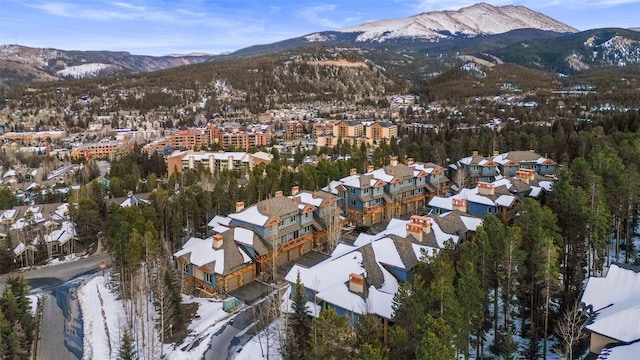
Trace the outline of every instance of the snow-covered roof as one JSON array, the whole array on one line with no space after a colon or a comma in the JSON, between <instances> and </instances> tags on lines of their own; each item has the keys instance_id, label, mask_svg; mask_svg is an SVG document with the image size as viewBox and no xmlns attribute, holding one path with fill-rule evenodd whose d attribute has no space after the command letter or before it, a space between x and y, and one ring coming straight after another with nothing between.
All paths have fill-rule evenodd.
<instances>
[{"instance_id":1,"label":"snow-covered roof","mask_svg":"<svg viewBox=\"0 0 640 360\"><path fill-rule=\"evenodd\" d=\"M223 274L224 268L224 249L213 249L213 238L210 237L205 239L191 238L185 244L182 249L174 254L175 257L179 257L190 253L190 263L196 266L200 267L215 261L214 272L219 274Z\"/></svg>"},{"instance_id":2,"label":"snow-covered roof","mask_svg":"<svg viewBox=\"0 0 640 360\"><path fill-rule=\"evenodd\" d=\"M69 221L64 221L61 225L60 229L55 230L48 234L44 234L44 239L46 243L56 242L63 246L66 243L70 240L76 238L75 224Z\"/></svg>"},{"instance_id":3,"label":"snow-covered roof","mask_svg":"<svg viewBox=\"0 0 640 360\"><path fill-rule=\"evenodd\" d=\"M629 344L620 344L615 346L609 347L604 348L599 355L596 360L627 360L637 358L638 354L640 354L640 341Z\"/></svg>"},{"instance_id":4,"label":"snow-covered roof","mask_svg":"<svg viewBox=\"0 0 640 360\"><path fill-rule=\"evenodd\" d=\"M227 215L231 218L240 221L261 226L265 225L269 218L259 212L257 205L253 205L240 212Z\"/></svg>"},{"instance_id":5,"label":"snow-covered roof","mask_svg":"<svg viewBox=\"0 0 640 360\"><path fill-rule=\"evenodd\" d=\"M473 231L475 232L479 226L482 226L482 221L484 221L480 218L471 217L467 216L460 216L460 218L463 222L465 226L468 230Z\"/></svg>"},{"instance_id":6,"label":"snow-covered roof","mask_svg":"<svg viewBox=\"0 0 640 360\"><path fill-rule=\"evenodd\" d=\"M593 309L594 315L586 327L590 330L611 338L626 342L634 341L640 339L640 295L640 269L630 268L615 263L610 266L605 277L590 277L580 301Z\"/></svg>"},{"instance_id":7,"label":"snow-covered roof","mask_svg":"<svg viewBox=\"0 0 640 360\"><path fill-rule=\"evenodd\" d=\"M253 247L254 246L253 242L254 232L250 230L243 228L239 227L235 227L233 228L234 234L234 240L243 244L245 244Z\"/></svg>"},{"instance_id":8,"label":"snow-covered roof","mask_svg":"<svg viewBox=\"0 0 640 360\"><path fill-rule=\"evenodd\" d=\"M355 188L360 188L360 176L362 175L357 174L353 175L343 178L340 180L343 185Z\"/></svg>"},{"instance_id":9,"label":"snow-covered roof","mask_svg":"<svg viewBox=\"0 0 640 360\"><path fill-rule=\"evenodd\" d=\"M300 199L301 203L308 204L318 207L322 204L323 198L315 196L317 197L314 198L313 193L307 192L299 192L295 197L298 198ZM289 197L294 199L294 195Z\"/></svg>"},{"instance_id":10,"label":"snow-covered roof","mask_svg":"<svg viewBox=\"0 0 640 360\"><path fill-rule=\"evenodd\" d=\"M15 209L7 209L9 210L5 210L1 215L0 213L0 219L14 219L17 215L17 210Z\"/></svg>"},{"instance_id":11,"label":"snow-covered roof","mask_svg":"<svg viewBox=\"0 0 640 360\"><path fill-rule=\"evenodd\" d=\"M338 193L337 186L342 185L342 182L340 181L330 181L329 185L321 189L324 190L322 191L333 193L331 194L338 195Z\"/></svg>"},{"instance_id":12,"label":"snow-covered roof","mask_svg":"<svg viewBox=\"0 0 640 360\"><path fill-rule=\"evenodd\" d=\"M209 227L214 227L220 225L227 227L228 227L231 221L231 218L218 215L216 215L208 224Z\"/></svg>"},{"instance_id":13,"label":"snow-covered roof","mask_svg":"<svg viewBox=\"0 0 640 360\"><path fill-rule=\"evenodd\" d=\"M133 195L128 197L119 205L122 207L129 207L134 206L140 204L147 204L150 202L149 201L139 198Z\"/></svg>"},{"instance_id":14,"label":"snow-covered roof","mask_svg":"<svg viewBox=\"0 0 640 360\"><path fill-rule=\"evenodd\" d=\"M544 180L546 181L541 181L539 182L539 186L544 189L544 190L548 192L552 190L553 183L552 181L548 181Z\"/></svg>"},{"instance_id":15,"label":"snow-covered roof","mask_svg":"<svg viewBox=\"0 0 640 360\"><path fill-rule=\"evenodd\" d=\"M428 206L434 207L447 210L452 210L453 208L452 202L452 198L447 198L436 196L429 201Z\"/></svg>"},{"instance_id":16,"label":"snow-covered roof","mask_svg":"<svg viewBox=\"0 0 640 360\"><path fill-rule=\"evenodd\" d=\"M496 205L506 207L508 207L512 206L515 201L515 196L509 195L501 195L495 200Z\"/></svg>"},{"instance_id":17,"label":"snow-covered roof","mask_svg":"<svg viewBox=\"0 0 640 360\"><path fill-rule=\"evenodd\" d=\"M543 188L535 186L531 186L531 190L527 196L537 198L540 194Z\"/></svg>"},{"instance_id":18,"label":"snow-covered roof","mask_svg":"<svg viewBox=\"0 0 640 360\"><path fill-rule=\"evenodd\" d=\"M20 242L14 249L13 251L16 256L23 252L26 248L26 245L24 243Z\"/></svg>"},{"instance_id":19,"label":"snow-covered roof","mask_svg":"<svg viewBox=\"0 0 640 360\"><path fill-rule=\"evenodd\" d=\"M392 181L394 177L393 175L390 175L385 172L384 168L380 168L382 169L377 169L367 174L372 174L375 179L378 179L388 183Z\"/></svg>"},{"instance_id":20,"label":"snow-covered roof","mask_svg":"<svg viewBox=\"0 0 640 360\"><path fill-rule=\"evenodd\" d=\"M7 171L3 174L3 179L4 179L8 177L13 177L17 176L17 172L15 170L11 169Z\"/></svg>"}]
</instances>

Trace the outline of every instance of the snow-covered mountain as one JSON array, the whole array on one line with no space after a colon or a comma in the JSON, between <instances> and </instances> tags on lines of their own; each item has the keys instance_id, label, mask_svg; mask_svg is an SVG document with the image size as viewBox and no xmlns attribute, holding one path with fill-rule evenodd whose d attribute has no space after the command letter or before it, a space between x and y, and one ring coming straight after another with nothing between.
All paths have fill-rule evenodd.
<instances>
[{"instance_id":1,"label":"snow-covered mountain","mask_svg":"<svg viewBox=\"0 0 640 360\"><path fill-rule=\"evenodd\" d=\"M216 55L196 53L186 55L158 56L133 55L127 52L95 51L72 51L43 48L34 48L17 45L0 45L0 84L6 84L35 81L47 81L70 78L80 78L160 70L178 66L194 64L213 59Z\"/></svg>"},{"instance_id":2,"label":"snow-covered mountain","mask_svg":"<svg viewBox=\"0 0 640 360\"><path fill-rule=\"evenodd\" d=\"M392 39L409 38L436 41L457 36L470 37L505 33L514 30L527 28L564 33L573 33L579 30L522 6L503 6L497 7L484 3L480 3L455 11L439 11L429 12L405 18L375 21L340 30L345 33L359 33L355 41L364 41L381 42Z\"/></svg>"}]
</instances>

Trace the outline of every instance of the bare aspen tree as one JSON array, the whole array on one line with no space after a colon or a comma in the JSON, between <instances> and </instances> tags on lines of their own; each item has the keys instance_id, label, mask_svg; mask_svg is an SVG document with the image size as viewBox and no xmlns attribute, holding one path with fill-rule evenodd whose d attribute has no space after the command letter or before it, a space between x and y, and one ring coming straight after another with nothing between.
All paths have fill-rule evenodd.
<instances>
[{"instance_id":1,"label":"bare aspen tree","mask_svg":"<svg viewBox=\"0 0 640 360\"><path fill-rule=\"evenodd\" d=\"M580 305L576 303L565 311L556 326L556 330L563 343L563 350L567 359L573 359L573 350L577 343L587 335L582 331L586 320Z\"/></svg>"}]
</instances>

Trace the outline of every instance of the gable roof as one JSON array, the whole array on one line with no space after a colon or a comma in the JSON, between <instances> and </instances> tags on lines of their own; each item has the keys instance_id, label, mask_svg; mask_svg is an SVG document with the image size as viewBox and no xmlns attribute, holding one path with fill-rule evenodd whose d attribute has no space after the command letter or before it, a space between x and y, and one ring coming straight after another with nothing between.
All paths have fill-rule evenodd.
<instances>
[{"instance_id":1,"label":"gable roof","mask_svg":"<svg viewBox=\"0 0 640 360\"><path fill-rule=\"evenodd\" d=\"M640 268L614 263L609 268L605 277L593 277L589 278L581 299L582 303L593 310L593 315L586 327L589 330L620 341L628 342L640 339L640 292Z\"/></svg>"},{"instance_id":2,"label":"gable roof","mask_svg":"<svg viewBox=\"0 0 640 360\"><path fill-rule=\"evenodd\" d=\"M209 273L214 273L222 275L226 275L251 262L251 258L242 250L234 240L234 231L228 231L223 234L223 241L222 246L218 249L213 248L213 236L205 239L197 238L191 238L183 245L182 249L173 254L177 258L182 258L191 264L199 267Z\"/></svg>"}]
</instances>

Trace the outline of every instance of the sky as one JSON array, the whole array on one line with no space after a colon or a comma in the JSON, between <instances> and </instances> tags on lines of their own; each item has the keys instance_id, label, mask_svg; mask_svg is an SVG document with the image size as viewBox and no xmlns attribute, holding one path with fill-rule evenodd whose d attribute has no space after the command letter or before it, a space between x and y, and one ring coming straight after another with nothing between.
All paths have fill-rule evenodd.
<instances>
[{"instance_id":1,"label":"sky","mask_svg":"<svg viewBox=\"0 0 640 360\"><path fill-rule=\"evenodd\" d=\"M376 20L405 17L429 11L456 10L473 4L478 1L454 0L338 0L331 1L285 0L85 0L0 0L0 44L11 44L67 50L97 50L126 51L138 55L162 55L198 52L217 54L234 51L248 46L275 42L319 31L336 30ZM487 0L492 5L521 5L581 30L605 27L640 27L640 0L525 0L521 1Z\"/></svg>"}]
</instances>

